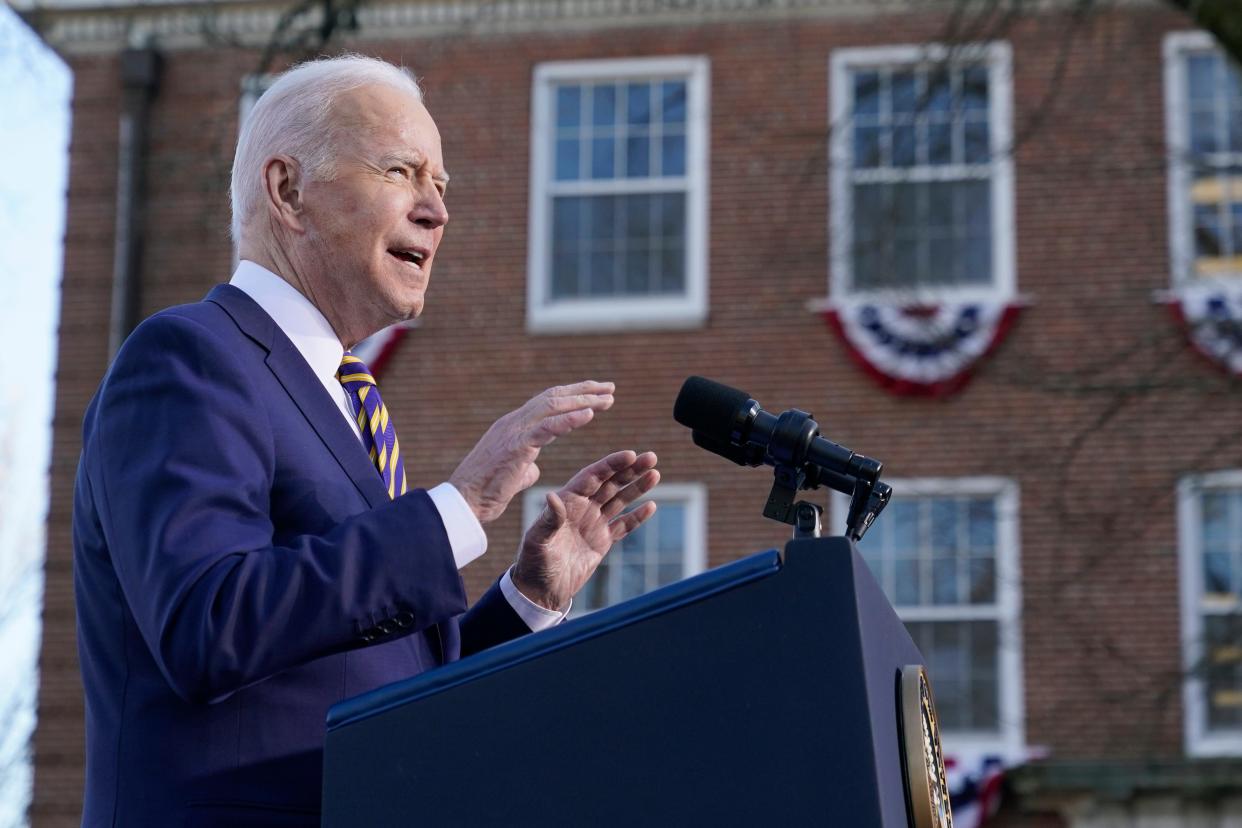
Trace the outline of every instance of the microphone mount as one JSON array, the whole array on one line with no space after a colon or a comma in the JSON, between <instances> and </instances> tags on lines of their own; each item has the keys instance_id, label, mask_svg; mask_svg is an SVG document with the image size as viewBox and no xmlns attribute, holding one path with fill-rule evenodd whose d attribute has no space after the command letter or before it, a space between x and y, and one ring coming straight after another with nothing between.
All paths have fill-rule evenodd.
<instances>
[{"instance_id":1,"label":"microphone mount","mask_svg":"<svg viewBox=\"0 0 1242 828\"><path fill-rule=\"evenodd\" d=\"M794 526L794 537L818 537L821 529L822 506L799 498L797 493L826 486L851 497L846 523L846 536L859 541L891 498L892 488L879 480L883 464L822 438L816 421L806 412L794 408L775 416L762 410L758 402L737 391L702 378L690 378L681 394L705 389L731 405L737 403L726 423L699 414L690 397L679 397L677 420L691 427L694 444L748 468L766 464L774 466L774 482L763 511L765 517Z\"/></svg>"}]
</instances>

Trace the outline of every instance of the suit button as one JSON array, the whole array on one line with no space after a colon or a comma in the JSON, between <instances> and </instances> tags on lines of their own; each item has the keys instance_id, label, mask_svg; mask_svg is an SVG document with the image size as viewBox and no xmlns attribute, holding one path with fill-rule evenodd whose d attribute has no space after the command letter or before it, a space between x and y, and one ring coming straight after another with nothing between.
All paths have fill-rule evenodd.
<instances>
[{"instance_id":1,"label":"suit button","mask_svg":"<svg viewBox=\"0 0 1242 828\"><path fill-rule=\"evenodd\" d=\"M365 630L361 633L360 637L363 642L368 643L375 641L380 631L373 627Z\"/></svg>"},{"instance_id":2,"label":"suit button","mask_svg":"<svg viewBox=\"0 0 1242 828\"><path fill-rule=\"evenodd\" d=\"M376 628L381 634L386 635L396 632L397 626L393 619L383 619L376 624Z\"/></svg>"},{"instance_id":3,"label":"suit button","mask_svg":"<svg viewBox=\"0 0 1242 828\"><path fill-rule=\"evenodd\" d=\"M399 628L407 628L411 626L414 620L414 615L410 612L407 611L397 614L393 619Z\"/></svg>"}]
</instances>

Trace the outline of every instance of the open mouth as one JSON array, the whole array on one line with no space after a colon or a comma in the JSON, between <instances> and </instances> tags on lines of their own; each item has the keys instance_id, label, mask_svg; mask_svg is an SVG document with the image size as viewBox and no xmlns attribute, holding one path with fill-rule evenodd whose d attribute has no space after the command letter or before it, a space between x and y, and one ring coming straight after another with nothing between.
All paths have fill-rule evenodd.
<instances>
[{"instance_id":1,"label":"open mouth","mask_svg":"<svg viewBox=\"0 0 1242 828\"><path fill-rule=\"evenodd\" d=\"M426 259L426 255L420 251L414 250L388 250L389 254L401 260L420 267Z\"/></svg>"}]
</instances>

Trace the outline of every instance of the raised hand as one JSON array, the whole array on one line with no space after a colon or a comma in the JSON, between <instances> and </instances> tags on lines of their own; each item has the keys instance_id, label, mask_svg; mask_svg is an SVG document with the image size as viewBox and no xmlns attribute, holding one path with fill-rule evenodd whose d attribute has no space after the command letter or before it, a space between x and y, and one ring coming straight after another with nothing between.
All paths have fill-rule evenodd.
<instances>
[{"instance_id":1,"label":"raised hand","mask_svg":"<svg viewBox=\"0 0 1242 828\"><path fill-rule=\"evenodd\" d=\"M611 382L584 381L571 385L553 387L534 397L521 407L503 416L492 425L448 479L457 488L480 522L485 524L499 517L515 495L534 484L540 475L535 462L542 447L590 421L596 412L612 407L615 387Z\"/></svg>"},{"instance_id":2,"label":"raised hand","mask_svg":"<svg viewBox=\"0 0 1242 828\"><path fill-rule=\"evenodd\" d=\"M591 576L609 549L655 513L657 504L649 501L623 515L626 508L658 483L660 475L655 468L657 457L651 452L620 451L609 455L581 470L560 491L548 493L544 510L524 537L512 575L513 584L529 599L549 609L563 610Z\"/></svg>"}]
</instances>

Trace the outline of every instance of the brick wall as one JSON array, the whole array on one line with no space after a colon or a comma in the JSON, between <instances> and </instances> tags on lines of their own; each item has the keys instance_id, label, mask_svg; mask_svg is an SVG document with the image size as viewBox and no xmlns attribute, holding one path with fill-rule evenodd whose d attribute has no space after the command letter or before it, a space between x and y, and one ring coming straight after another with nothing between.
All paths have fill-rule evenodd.
<instances>
[{"instance_id":1,"label":"brick wall","mask_svg":"<svg viewBox=\"0 0 1242 828\"><path fill-rule=\"evenodd\" d=\"M758 515L771 480L766 472L739 469L694 448L670 412L683 377L698 372L747 390L773 411L796 406L815 412L828 437L886 462L888 477L1000 475L1019 482L1027 742L1061 757L1163 756L1182 752L1174 485L1188 471L1242 467L1238 386L1191 353L1151 293L1168 285L1161 37L1185 21L1155 8L1126 5L1077 26L1060 13L1017 21L1003 35L1013 45L1018 286L1031 301L1010 338L965 391L947 400L896 398L882 391L850 363L841 344L804 304L827 293L828 60L833 48L935 41L946 23L940 16L909 14L647 26L349 43L350 47L409 64L422 74L453 176L448 227L422 321L390 363L383 391L399 427L413 483L430 486L444 479L492 420L547 385L590 377L617 381L618 405L591 426L543 452L543 483L560 483L582 465L614 448L655 449L666 481L707 484L710 566L783 542L788 532ZM710 317L704 328L683 332L528 336L524 322L531 75L539 60L702 54L711 58ZM83 725L73 626L70 513L82 413L106 365L120 74L111 56L69 56L76 82L56 415L34 815L37 825L75 825L80 813ZM161 94L153 106L143 313L198 298L229 275L226 198L240 79L255 63L250 51L169 52ZM490 553L464 573L475 596L509 563L521 532L519 502L490 531Z\"/></svg>"}]
</instances>

